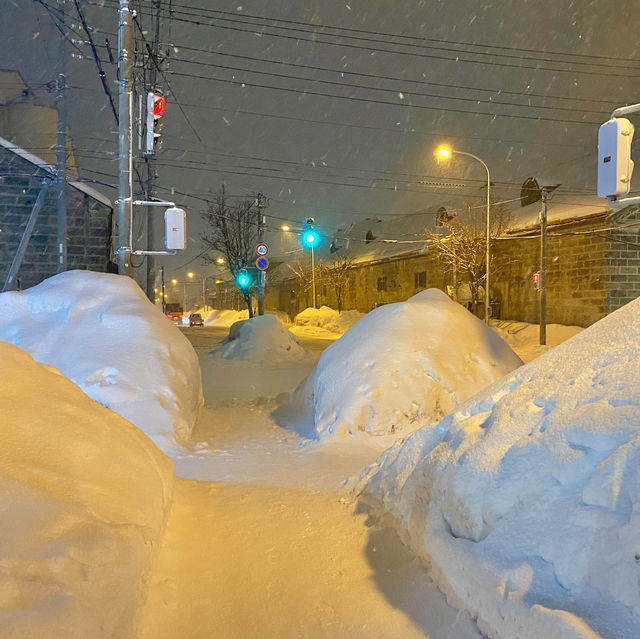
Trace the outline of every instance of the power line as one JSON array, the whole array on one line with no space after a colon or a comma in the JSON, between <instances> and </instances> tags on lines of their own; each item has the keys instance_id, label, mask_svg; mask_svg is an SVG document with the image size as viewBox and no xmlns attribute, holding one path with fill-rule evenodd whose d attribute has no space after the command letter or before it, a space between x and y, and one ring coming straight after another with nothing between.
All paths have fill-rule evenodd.
<instances>
[{"instance_id":1,"label":"power line","mask_svg":"<svg viewBox=\"0 0 640 639\"><path fill-rule=\"evenodd\" d=\"M199 52L207 54L241 59L255 62L273 64L317 71L334 73L340 75L351 75L381 80L390 80L410 84L416 84L428 86L434 86L464 90L481 91L498 95L502 94L525 97L535 97L539 98L604 104L609 105L614 103L610 100L602 100L590 98L584 98L532 92L467 86L449 83L439 83L426 80L419 80L359 72L343 69L339 69L274 60L205 49L183 45L175 45L180 50ZM199 64L208 64L173 57L173 60L181 62Z\"/></svg>"},{"instance_id":2,"label":"power line","mask_svg":"<svg viewBox=\"0 0 640 639\"><path fill-rule=\"evenodd\" d=\"M395 102L363 97L338 95L300 89L281 87L229 79L214 78L205 76L173 71L172 75L183 77L235 85L243 88L248 87L260 88L278 91L291 92L299 94L331 98L335 99L377 104L434 111L441 111L488 116L492 118L502 117L538 121L556 122L564 124L576 124L599 125L601 122L552 118L544 116L532 116L517 114L508 114L480 111L475 111L449 107L445 108L418 104L408 104L404 102Z\"/></svg>"},{"instance_id":3,"label":"power line","mask_svg":"<svg viewBox=\"0 0 640 639\"><path fill-rule=\"evenodd\" d=\"M532 109L542 109L575 112L579 110L571 107L521 104L510 102L502 102L484 98L451 96L419 92L406 91L401 88L388 88L371 86L313 78L309 78L272 72L215 64L194 60L187 60L179 58L172 58L177 62L233 71L242 72L291 80L298 80L312 83L390 93L407 97L415 96L439 99L477 103ZM608 115L608 110L579 109L580 113L590 113L604 115ZM389 77L376 76L369 74L355 74L380 79L394 80ZM458 88L451 85L438 85L453 88Z\"/></svg>"},{"instance_id":4,"label":"power line","mask_svg":"<svg viewBox=\"0 0 640 639\"><path fill-rule=\"evenodd\" d=\"M237 23L244 25L285 30L311 34L313 37L306 38L298 35L294 36L280 33L270 33L263 30L260 35L272 37L320 44L414 57L440 60L449 62L479 64L494 67L529 69L537 71L550 71L556 73L566 73L604 77L640 78L640 75L610 73L610 71L588 71L546 67L538 65L534 66L491 61L466 59L458 56L450 57L439 55L406 51L395 49L383 49L372 46L320 40L317 31L299 28L294 29L280 26L255 23L234 19L219 17L215 17L210 19L226 22ZM185 18L173 17L177 21L192 24L203 27L223 29L246 33L255 34L255 30L210 23L205 24L199 21ZM370 41L380 44L391 44L403 46L418 46L399 43L388 43L382 40L375 40L353 36L342 36L332 33L333 37L349 38L355 41ZM579 64L578 62L560 61L551 61L558 64ZM606 66L595 63L591 66ZM424 47L422 48L433 49L437 47ZM475 56L482 53L475 51ZM181 13L188 15L185 11Z\"/></svg>"},{"instance_id":5,"label":"power line","mask_svg":"<svg viewBox=\"0 0 640 639\"><path fill-rule=\"evenodd\" d=\"M635 60L620 57L557 51L525 48L502 45L485 44L463 41L456 41L403 34L329 25L314 25L310 23L280 18L252 15L244 12L240 14L228 11L195 7L182 4L182 9L177 9L176 12L181 12L185 9L219 14L263 20L270 20L290 24L316 27L316 28L367 34L390 38L396 38L416 40L424 42L431 42L453 46L469 46L539 54L569 56L580 58L590 58L604 60L627 62L635 63Z\"/></svg>"}]
</instances>

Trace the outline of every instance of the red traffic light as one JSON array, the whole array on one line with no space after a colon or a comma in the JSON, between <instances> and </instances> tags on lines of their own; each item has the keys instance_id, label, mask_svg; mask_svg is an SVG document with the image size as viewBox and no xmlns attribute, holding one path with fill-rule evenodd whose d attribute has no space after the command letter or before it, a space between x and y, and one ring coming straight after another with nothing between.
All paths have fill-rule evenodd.
<instances>
[{"instance_id":1,"label":"red traffic light","mask_svg":"<svg viewBox=\"0 0 640 639\"><path fill-rule=\"evenodd\" d=\"M154 98L153 114L155 118L161 117L164 113L166 105L166 99L161 96L155 95Z\"/></svg>"}]
</instances>

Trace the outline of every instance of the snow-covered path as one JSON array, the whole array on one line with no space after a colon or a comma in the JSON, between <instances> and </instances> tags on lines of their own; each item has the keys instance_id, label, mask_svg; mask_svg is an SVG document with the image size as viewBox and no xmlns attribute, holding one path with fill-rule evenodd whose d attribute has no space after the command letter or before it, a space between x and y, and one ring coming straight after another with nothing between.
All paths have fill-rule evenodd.
<instances>
[{"instance_id":1,"label":"snow-covered path","mask_svg":"<svg viewBox=\"0 0 640 639\"><path fill-rule=\"evenodd\" d=\"M355 505L346 502L339 490L343 480L373 461L381 448L373 446L355 453L344 447L305 442L298 434L275 423L271 415L275 394L294 387L314 364L309 362L284 367L211 359L207 353L219 344L226 331L185 329L201 359L207 408L196 437L204 443L201 451L176 462L177 481L175 499L163 544L151 578L147 603L142 615L140 639L162 638L209 639L365 638L370 639L389 637L447 639L477 639L480 635L468 615L451 607L430 579L428 570L408 552L389 524L373 520ZM318 356L327 341L305 340Z\"/></svg>"}]
</instances>

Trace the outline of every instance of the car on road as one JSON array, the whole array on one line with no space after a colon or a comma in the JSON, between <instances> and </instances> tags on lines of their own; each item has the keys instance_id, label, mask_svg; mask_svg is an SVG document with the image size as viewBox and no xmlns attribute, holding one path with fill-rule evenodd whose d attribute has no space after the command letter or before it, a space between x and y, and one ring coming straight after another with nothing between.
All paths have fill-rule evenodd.
<instances>
[{"instance_id":1,"label":"car on road","mask_svg":"<svg viewBox=\"0 0 640 639\"><path fill-rule=\"evenodd\" d=\"M194 313L190 315L189 321L189 325L192 326L204 326L204 322L202 316L198 313Z\"/></svg>"}]
</instances>

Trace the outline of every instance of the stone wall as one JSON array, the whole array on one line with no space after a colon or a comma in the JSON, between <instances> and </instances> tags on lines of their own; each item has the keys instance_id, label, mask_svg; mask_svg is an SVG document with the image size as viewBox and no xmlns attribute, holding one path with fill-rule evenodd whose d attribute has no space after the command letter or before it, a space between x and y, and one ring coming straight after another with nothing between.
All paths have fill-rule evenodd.
<instances>
[{"instance_id":1,"label":"stone wall","mask_svg":"<svg viewBox=\"0 0 640 639\"><path fill-rule=\"evenodd\" d=\"M607 240L604 235L594 234L594 230L603 226L603 217L591 221L550 229L547 238L547 322L587 327L606 315L606 266ZM500 314L502 318L538 323L540 318L540 294L533 281L533 274L540 271L540 236L497 240L496 259L491 287L492 299L500 301Z\"/></svg>"},{"instance_id":2,"label":"stone wall","mask_svg":"<svg viewBox=\"0 0 640 639\"><path fill-rule=\"evenodd\" d=\"M41 187L42 179L48 173L6 149L0 148L0 289L4 282L28 219ZM112 208L67 184L66 189L67 215L67 268L106 272L109 257ZM47 193L44 205L40 212L18 275L19 288L25 288L32 286L57 273L57 193L54 183Z\"/></svg>"},{"instance_id":3,"label":"stone wall","mask_svg":"<svg viewBox=\"0 0 640 639\"><path fill-rule=\"evenodd\" d=\"M636 226L626 227L626 225L640 222L640 207L634 207L627 210L618 221L619 228L608 232L609 240L606 253L607 275L607 287L606 304L609 312L613 311L640 296L640 229Z\"/></svg>"}]
</instances>

